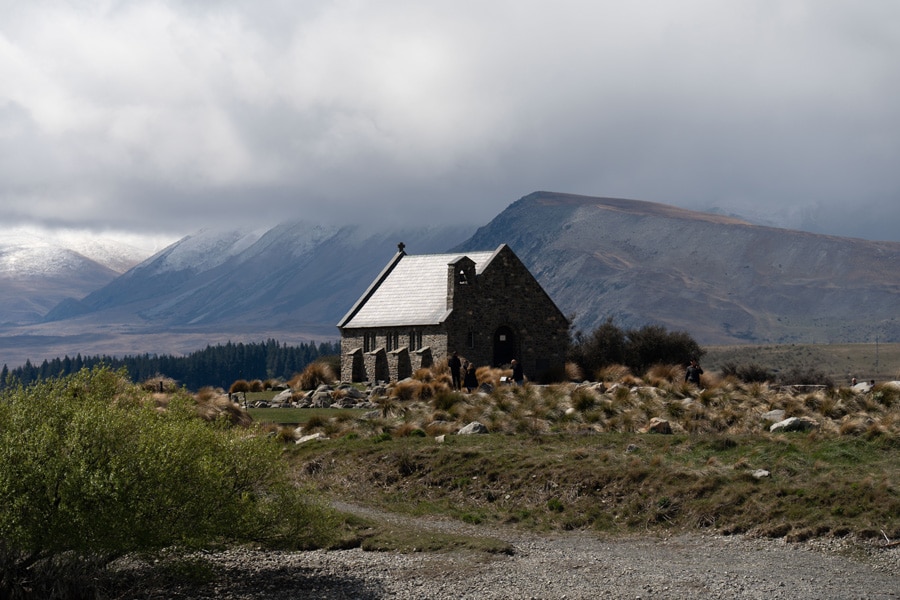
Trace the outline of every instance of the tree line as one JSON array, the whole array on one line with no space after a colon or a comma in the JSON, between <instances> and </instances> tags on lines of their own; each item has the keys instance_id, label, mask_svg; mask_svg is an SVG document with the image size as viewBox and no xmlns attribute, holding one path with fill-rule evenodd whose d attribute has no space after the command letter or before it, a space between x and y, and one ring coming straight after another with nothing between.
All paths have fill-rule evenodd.
<instances>
[{"instance_id":1,"label":"tree line","mask_svg":"<svg viewBox=\"0 0 900 600\"><path fill-rule=\"evenodd\" d=\"M328 356L340 355L340 342L302 343L290 346L270 339L260 343L225 343L207 347L184 356L145 354L120 357L101 355L82 357L80 353L73 357L55 358L36 365L29 360L22 366L11 369L4 365L0 374L0 390L14 381L27 386L33 382L68 376L86 368L91 369L99 365L106 365L116 370L124 368L135 383L160 375L171 378L192 391L207 386L227 388L236 379L288 379L311 363Z\"/></svg>"}]
</instances>

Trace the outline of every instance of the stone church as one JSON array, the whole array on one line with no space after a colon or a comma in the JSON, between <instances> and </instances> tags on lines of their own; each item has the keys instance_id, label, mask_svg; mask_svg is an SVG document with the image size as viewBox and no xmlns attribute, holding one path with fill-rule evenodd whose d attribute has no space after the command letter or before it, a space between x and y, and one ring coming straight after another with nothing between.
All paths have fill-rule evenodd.
<instances>
[{"instance_id":1,"label":"stone church","mask_svg":"<svg viewBox=\"0 0 900 600\"><path fill-rule=\"evenodd\" d=\"M341 377L346 381L397 381L410 376L414 371L449 357L454 352L478 366L506 367L514 357L522 364L525 375L531 381L547 380L555 372L558 377L564 364L569 332L569 322L537 281L508 246L504 243L495 250L454 254L409 255L401 242L397 253L338 324L341 335Z\"/></svg>"}]
</instances>

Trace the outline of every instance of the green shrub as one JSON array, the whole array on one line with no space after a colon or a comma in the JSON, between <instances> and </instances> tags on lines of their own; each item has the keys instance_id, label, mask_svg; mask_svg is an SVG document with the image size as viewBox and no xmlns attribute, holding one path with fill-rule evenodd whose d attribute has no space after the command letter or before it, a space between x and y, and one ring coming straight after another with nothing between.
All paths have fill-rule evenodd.
<instances>
[{"instance_id":1,"label":"green shrub","mask_svg":"<svg viewBox=\"0 0 900 600\"><path fill-rule=\"evenodd\" d=\"M226 419L210 424L197 418L193 399L185 393L172 397L165 410L157 410L141 389L127 381L127 374L100 367L61 379L44 381L25 388L6 389L0 397L0 590L0 598L20 595L22 577L33 578L43 570L45 581L62 558L103 565L126 552L152 552L175 546L186 550L223 542L266 541L276 544L307 545L322 542L327 537L330 518L290 485L279 458L280 448L273 440L249 434L247 429L230 427Z\"/></svg>"}]
</instances>

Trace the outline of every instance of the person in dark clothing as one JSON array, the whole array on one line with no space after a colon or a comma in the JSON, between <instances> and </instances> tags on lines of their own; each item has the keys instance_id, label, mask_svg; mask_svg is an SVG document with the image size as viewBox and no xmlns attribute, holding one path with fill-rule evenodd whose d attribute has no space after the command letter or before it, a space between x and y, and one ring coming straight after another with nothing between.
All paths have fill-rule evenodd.
<instances>
[{"instance_id":1,"label":"person in dark clothing","mask_svg":"<svg viewBox=\"0 0 900 600\"><path fill-rule=\"evenodd\" d=\"M514 359L511 361L511 365L513 372L512 378L515 383L520 386L524 384L524 376L523 369L521 363Z\"/></svg>"},{"instance_id":2,"label":"person in dark clothing","mask_svg":"<svg viewBox=\"0 0 900 600\"><path fill-rule=\"evenodd\" d=\"M691 359L690 363L686 370L685 381L699 386L701 382L700 377L703 373L703 371L696 359Z\"/></svg>"},{"instance_id":3,"label":"person in dark clothing","mask_svg":"<svg viewBox=\"0 0 900 600\"><path fill-rule=\"evenodd\" d=\"M461 362L457 352L454 352L448 362L452 379L452 386L454 390L459 390L461 387L461 380L460 376L461 368Z\"/></svg>"},{"instance_id":4,"label":"person in dark clothing","mask_svg":"<svg viewBox=\"0 0 900 600\"><path fill-rule=\"evenodd\" d=\"M468 393L472 393L478 386L478 382L475 370L475 367L473 363L468 363L464 378L464 385Z\"/></svg>"}]
</instances>

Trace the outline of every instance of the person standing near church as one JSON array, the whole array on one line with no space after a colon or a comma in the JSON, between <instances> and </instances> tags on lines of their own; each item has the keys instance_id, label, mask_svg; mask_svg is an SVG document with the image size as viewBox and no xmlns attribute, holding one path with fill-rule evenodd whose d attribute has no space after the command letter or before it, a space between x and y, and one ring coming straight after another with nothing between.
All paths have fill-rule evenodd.
<instances>
[{"instance_id":1,"label":"person standing near church","mask_svg":"<svg viewBox=\"0 0 900 600\"><path fill-rule=\"evenodd\" d=\"M700 377L703 373L703 371L696 359L691 359L690 363L686 370L685 377L685 381L700 386L701 381Z\"/></svg>"},{"instance_id":2,"label":"person standing near church","mask_svg":"<svg viewBox=\"0 0 900 600\"><path fill-rule=\"evenodd\" d=\"M465 371L463 384L467 391L467 393L471 393L478 388L478 381L474 363L468 363Z\"/></svg>"},{"instance_id":3,"label":"person standing near church","mask_svg":"<svg viewBox=\"0 0 900 600\"><path fill-rule=\"evenodd\" d=\"M512 378L516 385L521 386L524 384L524 375L522 366L520 362L515 359L511 360L511 365L513 372Z\"/></svg>"},{"instance_id":4,"label":"person standing near church","mask_svg":"<svg viewBox=\"0 0 900 600\"><path fill-rule=\"evenodd\" d=\"M461 380L460 376L461 366L461 362L457 352L454 352L448 362L451 374L452 382L452 386L455 391L461 389Z\"/></svg>"}]
</instances>

